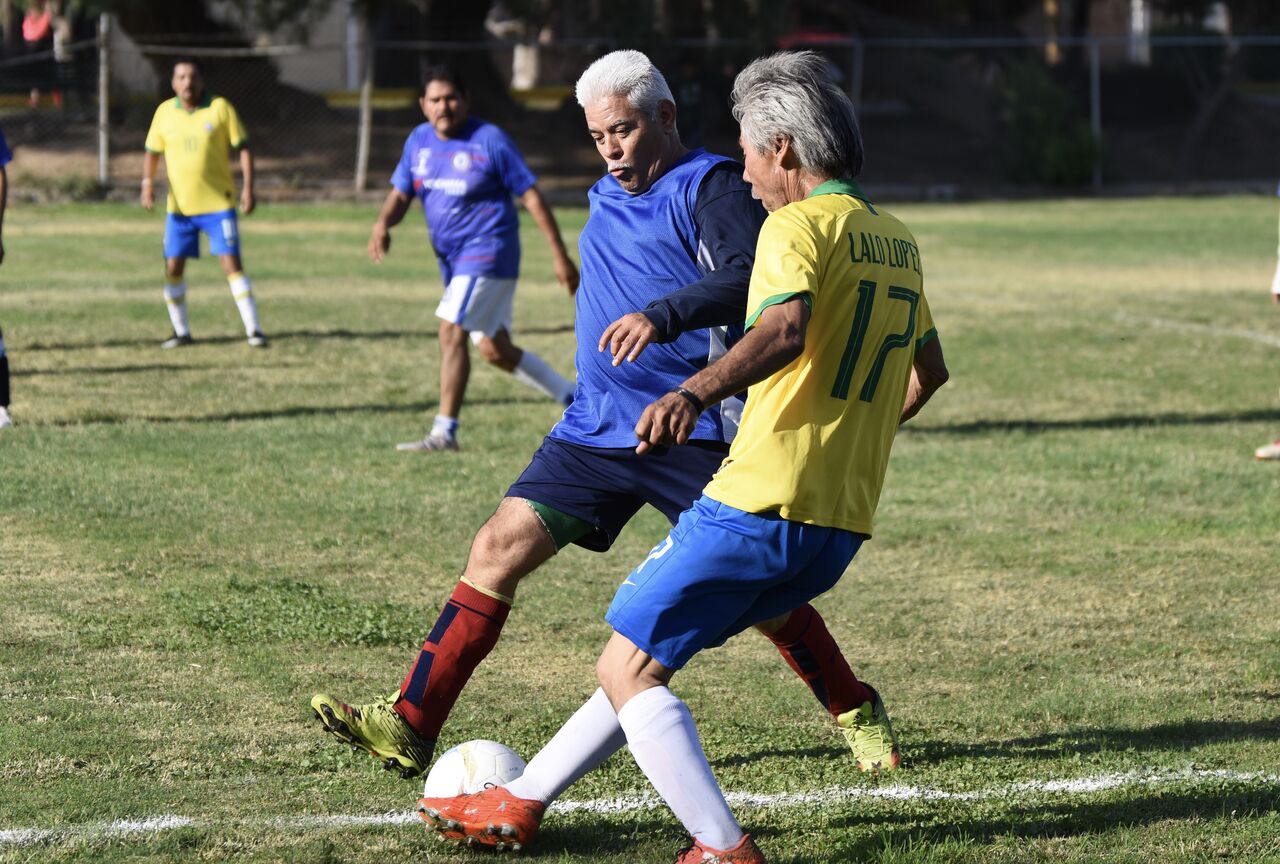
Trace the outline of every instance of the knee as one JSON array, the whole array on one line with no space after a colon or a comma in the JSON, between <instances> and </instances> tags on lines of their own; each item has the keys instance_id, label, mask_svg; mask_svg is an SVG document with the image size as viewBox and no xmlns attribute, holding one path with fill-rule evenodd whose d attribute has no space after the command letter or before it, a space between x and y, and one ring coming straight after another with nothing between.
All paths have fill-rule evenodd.
<instances>
[{"instance_id":1,"label":"knee","mask_svg":"<svg viewBox=\"0 0 1280 864\"><path fill-rule=\"evenodd\" d=\"M442 349L451 351L466 350L467 333L458 325L448 321L442 321L439 328L439 339Z\"/></svg>"},{"instance_id":2,"label":"knee","mask_svg":"<svg viewBox=\"0 0 1280 864\"><path fill-rule=\"evenodd\" d=\"M177 258L175 259L167 259L165 269L167 277L172 280L177 280L181 279L184 273L184 267L185 263L184 259Z\"/></svg>"}]
</instances>

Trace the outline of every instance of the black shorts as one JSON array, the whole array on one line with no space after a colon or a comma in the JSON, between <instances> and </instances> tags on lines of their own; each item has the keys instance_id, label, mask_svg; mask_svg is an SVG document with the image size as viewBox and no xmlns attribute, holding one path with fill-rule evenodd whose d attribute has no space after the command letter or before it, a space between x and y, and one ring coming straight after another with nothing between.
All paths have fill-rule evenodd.
<instances>
[{"instance_id":1,"label":"black shorts","mask_svg":"<svg viewBox=\"0 0 1280 864\"><path fill-rule=\"evenodd\" d=\"M639 456L632 448L592 448L547 437L535 453L528 467L508 490L506 496L531 500L589 523L595 529L573 542L592 551L608 551L625 525L646 502L662 513L672 524L696 500L727 454L729 445L713 441L692 441L685 445L655 449Z\"/></svg>"}]
</instances>

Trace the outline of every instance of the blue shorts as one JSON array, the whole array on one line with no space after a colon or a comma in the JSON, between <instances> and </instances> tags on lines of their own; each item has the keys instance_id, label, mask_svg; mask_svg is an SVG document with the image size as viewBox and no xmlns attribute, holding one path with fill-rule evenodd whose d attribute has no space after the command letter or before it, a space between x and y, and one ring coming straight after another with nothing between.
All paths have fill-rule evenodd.
<instances>
[{"instance_id":1,"label":"blue shorts","mask_svg":"<svg viewBox=\"0 0 1280 864\"><path fill-rule=\"evenodd\" d=\"M239 255L237 217L234 208L218 212L189 216L173 213L167 215L164 242L164 258L198 258L200 254L199 245L199 235L202 231L208 236L210 255Z\"/></svg>"},{"instance_id":2,"label":"blue shorts","mask_svg":"<svg viewBox=\"0 0 1280 864\"><path fill-rule=\"evenodd\" d=\"M842 577L866 536L845 530L788 521L773 513L751 514L702 495L671 532L620 585L605 617L613 629L669 669L680 669L703 648L713 647L753 625L794 610L830 589Z\"/></svg>"},{"instance_id":3,"label":"blue shorts","mask_svg":"<svg viewBox=\"0 0 1280 864\"><path fill-rule=\"evenodd\" d=\"M528 499L587 522L595 529L574 542L590 551L607 551L630 519L646 503L663 513L672 524L692 505L727 454L728 446L720 442L695 441L685 445L655 449L641 456L629 448L594 448L546 437L523 473L507 491L507 496Z\"/></svg>"}]
</instances>

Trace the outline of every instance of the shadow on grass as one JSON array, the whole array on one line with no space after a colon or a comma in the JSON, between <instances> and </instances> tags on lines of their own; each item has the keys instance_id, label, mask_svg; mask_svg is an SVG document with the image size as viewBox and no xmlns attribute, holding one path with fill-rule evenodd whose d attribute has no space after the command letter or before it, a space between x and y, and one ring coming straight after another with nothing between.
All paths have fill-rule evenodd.
<instances>
[{"instance_id":1,"label":"shadow on grass","mask_svg":"<svg viewBox=\"0 0 1280 864\"><path fill-rule=\"evenodd\" d=\"M275 409L236 411L204 415L178 416L156 416L140 414L90 413L78 418L55 420L35 425L55 427L74 427L94 425L115 425L131 423L178 424L214 424L241 421L269 420L308 417L333 417L366 414L416 414L435 410L438 406L437 400L402 404L377 404L334 406L297 406ZM466 400L469 406L505 406L544 403L546 399L531 395L526 398L495 398Z\"/></svg>"},{"instance_id":2,"label":"shadow on grass","mask_svg":"<svg viewBox=\"0 0 1280 864\"><path fill-rule=\"evenodd\" d=\"M1171 426L1217 425L1252 422L1280 422L1280 409L1261 409L1241 412L1218 412L1203 414L1171 413L1144 415L1121 415L1071 420L1037 420L1033 419L979 420L947 425L906 425L903 430L912 434L974 435L1015 432L1034 433L1057 431L1120 429Z\"/></svg>"},{"instance_id":3,"label":"shadow on grass","mask_svg":"<svg viewBox=\"0 0 1280 864\"><path fill-rule=\"evenodd\" d=\"M54 376L130 374L152 372L162 372L166 373L215 370L226 370L226 366L218 365L141 364L126 366L75 367L41 370L31 369L10 371L14 378ZM272 364L273 368L284 364Z\"/></svg>"},{"instance_id":4,"label":"shadow on grass","mask_svg":"<svg viewBox=\"0 0 1280 864\"><path fill-rule=\"evenodd\" d=\"M1101 729L1068 731L996 742L966 743L938 741L904 742L904 758L914 765L939 763L958 758L987 758L1054 759L1072 755L1133 750L1185 750L1211 743L1238 741L1280 741L1280 717L1256 721L1186 721L1136 729Z\"/></svg>"},{"instance_id":5,"label":"shadow on grass","mask_svg":"<svg viewBox=\"0 0 1280 864\"><path fill-rule=\"evenodd\" d=\"M1254 818L1280 812L1280 791L1233 789L1228 787L1217 791L1175 792L1164 790L1128 800L1093 804L1075 800L1052 803L1033 802L1021 807L1011 800L1011 807L996 819L969 818L945 819L948 823L919 827L920 813L893 813L873 817L875 822L888 824L886 828L869 837L862 838L845 850L849 860L879 860L887 849L916 849L946 843L989 843L999 838L1066 838L1104 833L1117 829L1180 821L1195 821L1227 816L1234 818ZM831 825L864 825L869 820L852 815L833 821Z\"/></svg>"},{"instance_id":6,"label":"shadow on grass","mask_svg":"<svg viewBox=\"0 0 1280 864\"><path fill-rule=\"evenodd\" d=\"M276 331L268 333L268 338L273 342L293 340L342 340L385 341L401 339L419 339L434 340L439 337L435 330L402 330L356 331L341 329ZM159 349L160 339L108 339L94 342L38 342L13 347L15 353L42 351L66 351L120 348ZM242 335L197 336L193 349L205 345L243 344L245 339ZM545 332L531 329L523 332Z\"/></svg>"}]
</instances>

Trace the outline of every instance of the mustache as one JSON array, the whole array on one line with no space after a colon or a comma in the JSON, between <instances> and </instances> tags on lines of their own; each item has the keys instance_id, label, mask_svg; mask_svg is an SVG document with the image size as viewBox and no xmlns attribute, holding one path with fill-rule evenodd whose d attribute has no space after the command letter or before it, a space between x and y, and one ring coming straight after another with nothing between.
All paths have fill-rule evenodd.
<instances>
[{"instance_id":1,"label":"mustache","mask_svg":"<svg viewBox=\"0 0 1280 864\"><path fill-rule=\"evenodd\" d=\"M630 163L618 162L620 163L607 162L607 171L611 172L621 170L634 170L634 165Z\"/></svg>"}]
</instances>

